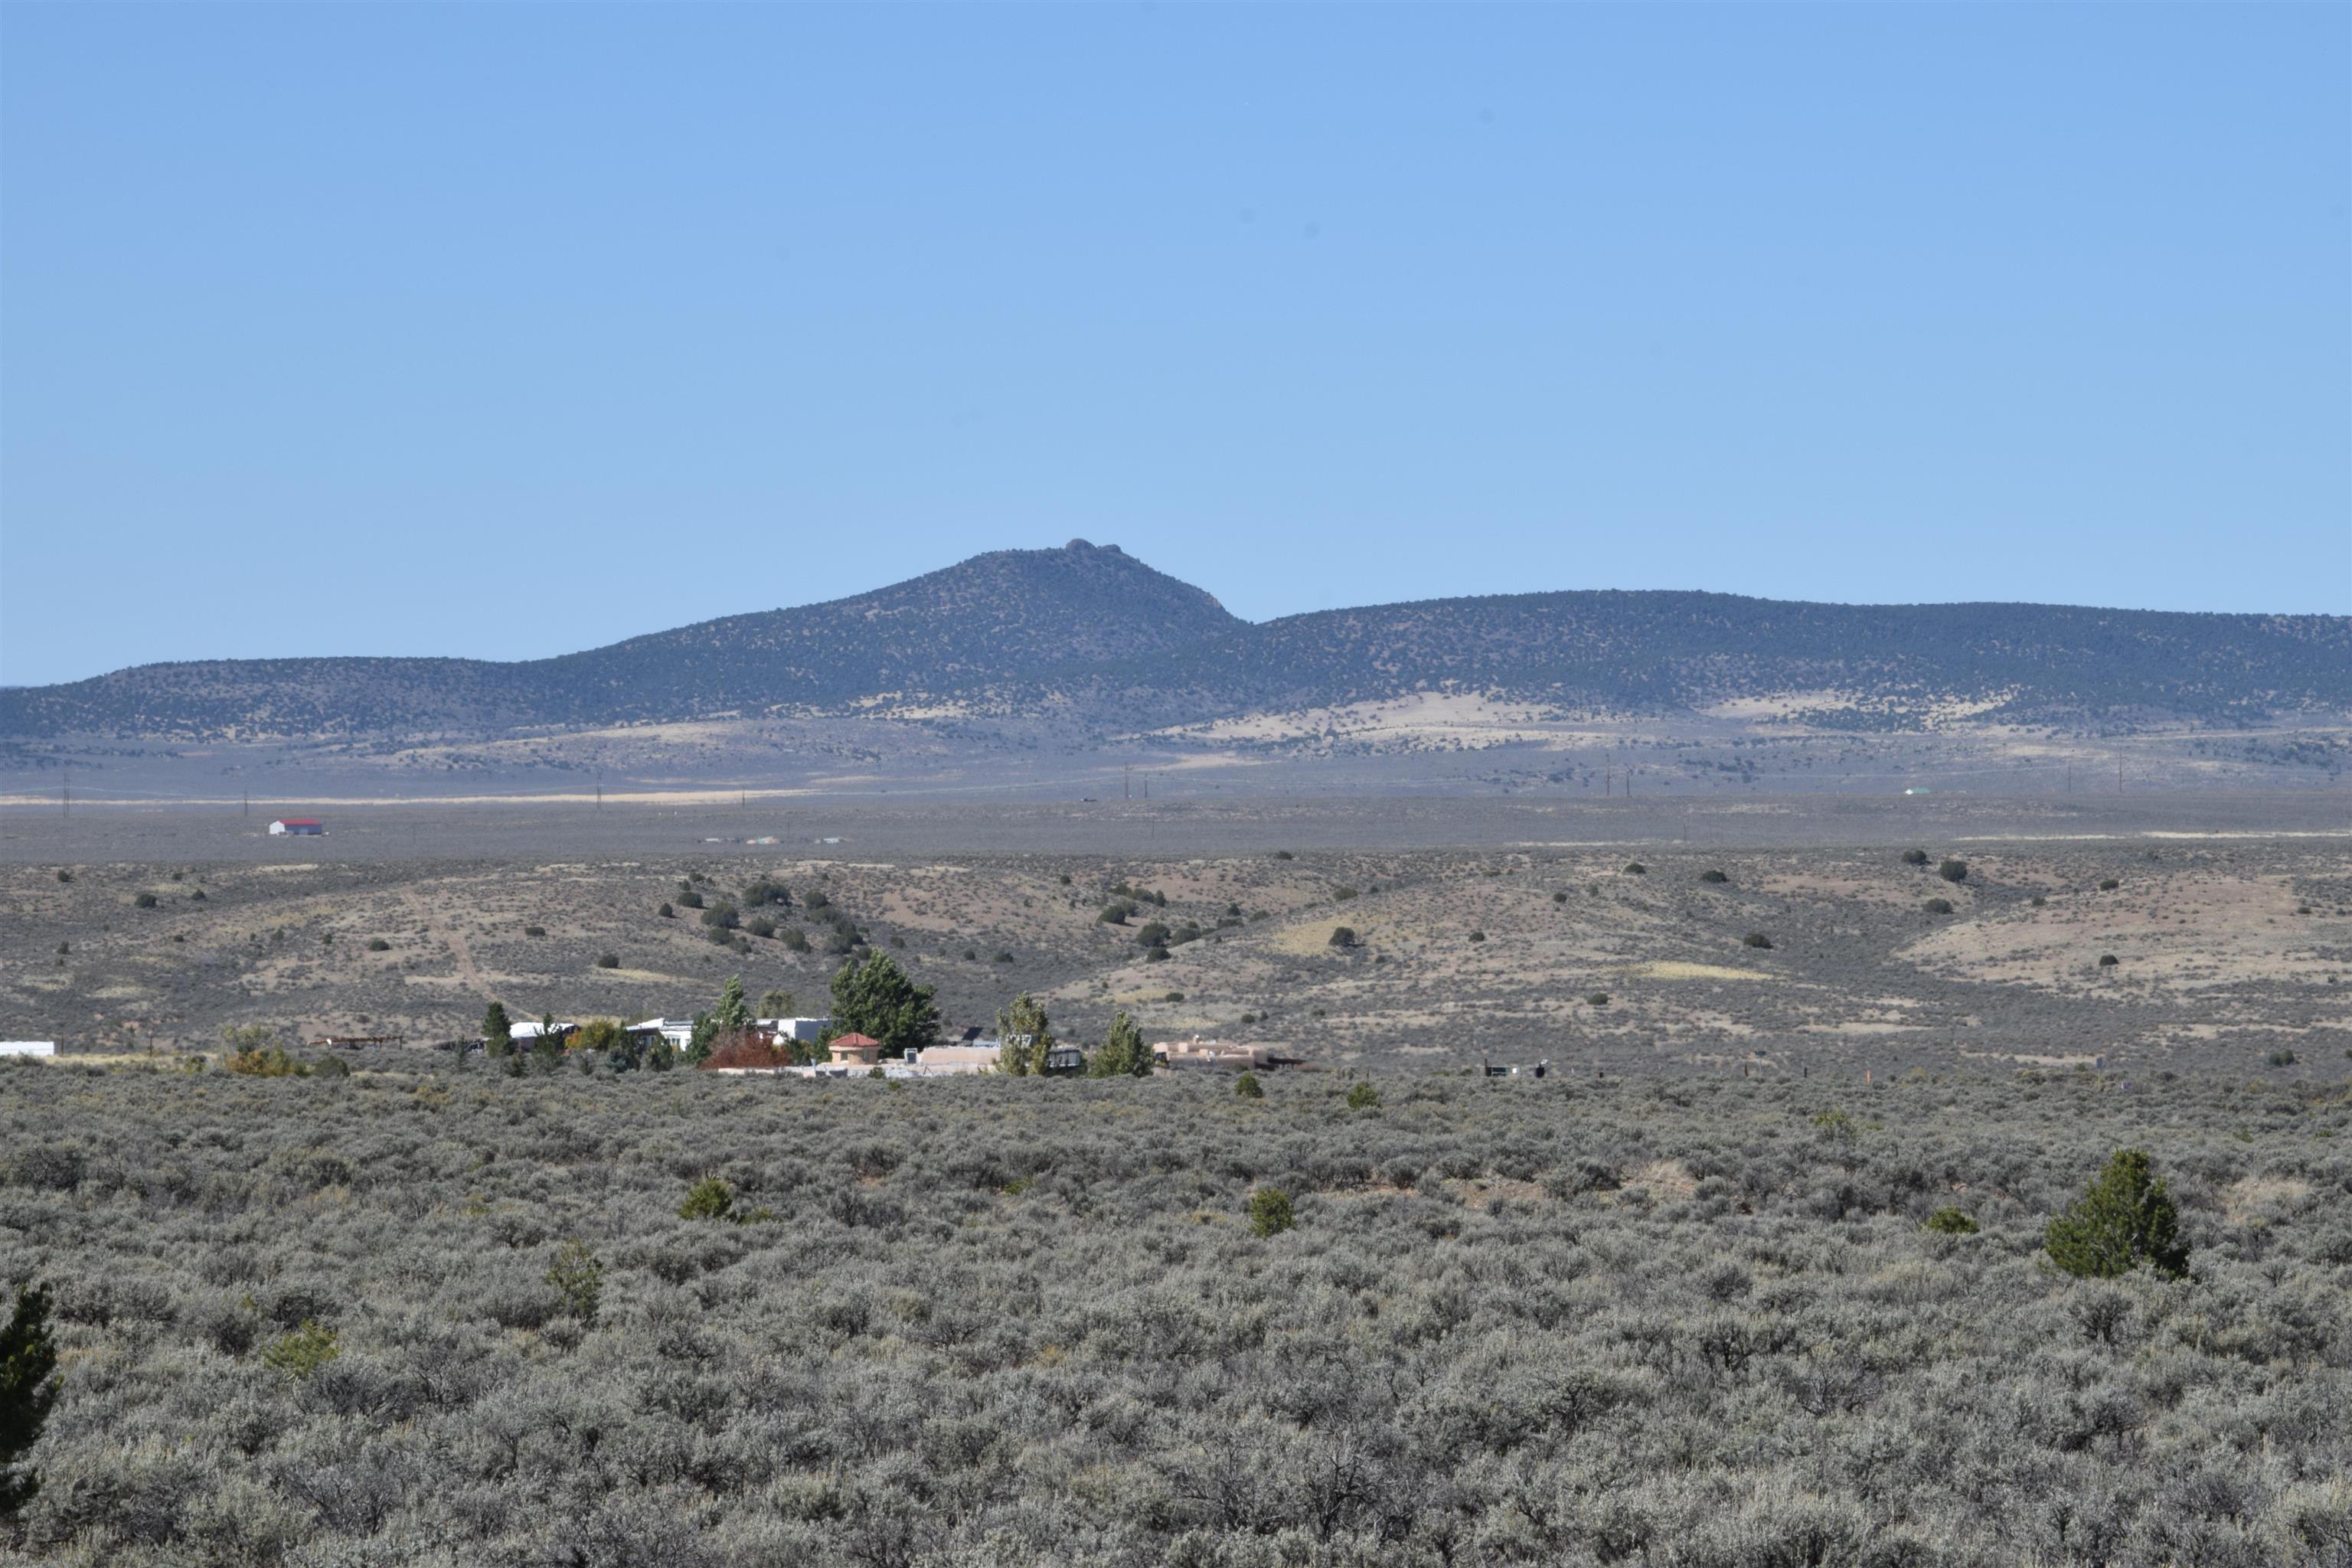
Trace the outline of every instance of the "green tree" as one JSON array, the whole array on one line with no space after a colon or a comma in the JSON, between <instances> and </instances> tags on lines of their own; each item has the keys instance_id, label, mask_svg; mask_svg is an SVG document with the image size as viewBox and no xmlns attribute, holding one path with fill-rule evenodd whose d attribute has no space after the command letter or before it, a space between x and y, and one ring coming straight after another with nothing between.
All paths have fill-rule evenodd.
<instances>
[{"instance_id":1,"label":"green tree","mask_svg":"<svg viewBox=\"0 0 2352 1568\"><path fill-rule=\"evenodd\" d=\"M565 1038L558 1032L551 1014L543 1015L539 1033L533 1042L530 1062L534 1069L545 1074L552 1074L561 1064L566 1046Z\"/></svg>"},{"instance_id":2,"label":"green tree","mask_svg":"<svg viewBox=\"0 0 2352 1568\"><path fill-rule=\"evenodd\" d=\"M714 1016L718 1027L722 1033L737 1033L750 1027L753 1020L740 976L730 976L725 984Z\"/></svg>"},{"instance_id":3,"label":"green tree","mask_svg":"<svg viewBox=\"0 0 2352 1568\"><path fill-rule=\"evenodd\" d=\"M340 1355L338 1331L306 1318L296 1331L278 1339L262 1352L264 1363L299 1381L308 1379Z\"/></svg>"},{"instance_id":4,"label":"green tree","mask_svg":"<svg viewBox=\"0 0 2352 1568\"><path fill-rule=\"evenodd\" d=\"M1055 1043L1047 1010L1026 993L1020 994L1007 1008L999 1011L996 1021L1000 1042L999 1071L1009 1076L1030 1076L1042 1071L1047 1053Z\"/></svg>"},{"instance_id":5,"label":"green tree","mask_svg":"<svg viewBox=\"0 0 2352 1568\"><path fill-rule=\"evenodd\" d=\"M1265 1090L1255 1073L1244 1071L1235 1079L1235 1094L1237 1099L1247 1100L1264 1100Z\"/></svg>"},{"instance_id":6,"label":"green tree","mask_svg":"<svg viewBox=\"0 0 2352 1568\"><path fill-rule=\"evenodd\" d=\"M1976 1220L1956 1205L1947 1205L1937 1209L1921 1226L1921 1229L1929 1233L1957 1236L1978 1234L1981 1228Z\"/></svg>"},{"instance_id":7,"label":"green tree","mask_svg":"<svg viewBox=\"0 0 2352 1568\"><path fill-rule=\"evenodd\" d=\"M49 1298L45 1287L19 1287L10 1321L0 1331L0 1522L14 1519L39 1490L38 1476L20 1462L37 1442L59 1389L53 1376L57 1357L47 1327Z\"/></svg>"},{"instance_id":8,"label":"green tree","mask_svg":"<svg viewBox=\"0 0 2352 1568\"><path fill-rule=\"evenodd\" d=\"M720 1032L716 1015L706 1010L693 1015L688 1042L683 1053L683 1058L689 1064L698 1064L709 1057Z\"/></svg>"},{"instance_id":9,"label":"green tree","mask_svg":"<svg viewBox=\"0 0 2352 1568\"><path fill-rule=\"evenodd\" d=\"M1347 1097L1347 1105L1351 1110L1365 1110L1380 1108L1381 1102L1381 1097L1378 1089L1370 1083L1360 1081L1351 1088Z\"/></svg>"},{"instance_id":10,"label":"green tree","mask_svg":"<svg viewBox=\"0 0 2352 1568\"><path fill-rule=\"evenodd\" d=\"M679 1216L686 1219L719 1219L727 1216L731 1206L732 1194L726 1183L714 1176L708 1176L696 1183L680 1206Z\"/></svg>"},{"instance_id":11,"label":"green tree","mask_svg":"<svg viewBox=\"0 0 2352 1568\"><path fill-rule=\"evenodd\" d=\"M494 1001L488 1007L483 1020L482 1030L486 1053L492 1058L504 1058L511 1050L511 1025L506 1011L500 1003Z\"/></svg>"},{"instance_id":12,"label":"green tree","mask_svg":"<svg viewBox=\"0 0 2352 1568\"><path fill-rule=\"evenodd\" d=\"M1122 1076L1149 1077L1155 1064L1139 1026L1124 1010L1115 1016L1102 1044L1088 1061L1087 1076L1100 1078Z\"/></svg>"},{"instance_id":13,"label":"green tree","mask_svg":"<svg viewBox=\"0 0 2352 1568\"><path fill-rule=\"evenodd\" d=\"M2050 1221L2045 1232L2045 1249L2057 1267L2081 1278L2116 1278L2144 1263L2165 1274L2178 1278L2187 1273L2189 1248L2179 1237L2177 1214L2163 1179L2152 1173L2152 1158L2142 1149L2124 1149L2113 1153L2101 1175L2068 1209Z\"/></svg>"},{"instance_id":14,"label":"green tree","mask_svg":"<svg viewBox=\"0 0 2352 1568\"><path fill-rule=\"evenodd\" d=\"M934 1043L940 1021L932 987L916 984L887 953L875 950L862 962L845 963L833 977L830 986L832 1007L826 1039L848 1033L864 1033L894 1054Z\"/></svg>"},{"instance_id":15,"label":"green tree","mask_svg":"<svg viewBox=\"0 0 2352 1568\"><path fill-rule=\"evenodd\" d=\"M599 1314L604 1270L602 1263L585 1242L574 1237L561 1249L545 1275L546 1281L563 1296L567 1311L583 1323L593 1323Z\"/></svg>"},{"instance_id":16,"label":"green tree","mask_svg":"<svg viewBox=\"0 0 2352 1568\"><path fill-rule=\"evenodd\" d=\"M1292 1228L1295 1222L1293 1202L1286 1191L1278 1188L1258 1188L1253 1192L1248 1203L1248 1219L1253 1233L1261 1237L1269 1237Z\"/></svg>"}]
</instances>

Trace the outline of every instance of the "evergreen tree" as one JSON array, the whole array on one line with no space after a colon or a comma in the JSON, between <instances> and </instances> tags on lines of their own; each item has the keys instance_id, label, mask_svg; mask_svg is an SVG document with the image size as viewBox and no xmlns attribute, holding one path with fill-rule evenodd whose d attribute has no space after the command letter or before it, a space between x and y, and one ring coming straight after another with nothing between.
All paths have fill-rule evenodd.
<instances>
[{"instance_id":1,"label":"evergreen tree","mask_svg":"<svg viewBox=\"0 0 2352 1568\"><path fill-rule=\"evenodd\" d=\"M2186 1274L2189 1248L2179 1238L2177 1215L2162 1178L2152 1175L2150 1156L2141 1149L2124 1149L2113 1154L2100 1177L2066 1211L2048 1223L2044 1246L2053 1262L2068 1273L2085 1278L2116 1278L2144 1263L2165 1274L2179 1277Z\"/></svg>"},{"instance_id":2,"label":"evergreen tree","mask_svg":"<svg viewBox=\"0 0 2352 1568\"><path fill-rule=\"evenodd\" d=\"M831 980L832 1013L826 1038L859 1032L876 1040L893 1054L933 1044L939 1029L939 1015L932 987L916 984L887 953L875 950L862 962L845 963Z\"/></svg>"},{"instance_id":3,"label":"evergreen tree","mask_svg":"<svg viewBox=\"0 0 2352 1568\"><path fill-rule=\"evenodd\" d=\"M1018 995L1008 1008L999 1011L996 1022L1001 1046L999 1070L1010 1076L1030 1076L1043 1071L1047 1052L1055 1043L1046 1009L1025 992Z\"/></svg>"},{"instance_id":4,"label":"evergreen tree","mask_svg":"<svg viewBox=\"0 0 2352 1568\"><path fill-rule=\"evenodd\" d=\"M543 1015L539 1034L533 1043L531 1066L542 1073L553 1073L560 1065L565 1052L565 1041L558 1032L551 1014Z\"/></svg>"},{"instance_id":5,"label":"evergreen tree","mask_svg":"<svg viewBox=\"0 0 2352 1568\"><path fill-rule=\"evenodd\" d=\"M730 976L725 984L715 1015L717 1027L721 1034L737 1034L751 1026L752 1016L745 997L744 989L740 976Z\"/></svg>"},{"instance_id":6,"label":"evergreen tree","mask_svg":"<svg viewBox=\"0 0 2352 1568\"><path fill-rule=\"evenodd\" d=\"M1087 1065L1089 1077L1150 1076L1155 1062L1137 1024L1124 1011L1116 1014L1102 1045Z\"/></svg>"},{"instance_id":7,"label":"evergreen tree","mask_svg":"<svg viewBox=\"0 0 2352 1568\"><path fill-rule=\"evenodd\" d=\"M19 1462L37 1442L58 1390L53 1376L57 1356L47 1324L50 1300L45 1288L30 1287L18 1289L12 1318L0 1331L0 1522L13 1520L39 1491L38 1478Z\"/></svg>"},{"instance_id":8,"label":"evergreen tree","mask_svg":"<svg viewBox=\"0 0 2352 1568\"><path fill-rule=\"evenodd\" d=\"M694 1014L688 1043L684 1052L684 1059L690 1064L698 1064L709 1057L720 1032L716 1015L709 1011Z\"/></svg>"},{"instance_id":9,"label":"evergreen tree","mask_svg":"<svg viewBox=\"0 0 2352 1568\"><path fill-rule=\"evenodd\" d=\"M487 1008L482 1026L486 1053L492 1058L505 1058L512 1048L511 1025L506 1011L500 1003L494 1001Z\"/></svg>"}]
</instances>

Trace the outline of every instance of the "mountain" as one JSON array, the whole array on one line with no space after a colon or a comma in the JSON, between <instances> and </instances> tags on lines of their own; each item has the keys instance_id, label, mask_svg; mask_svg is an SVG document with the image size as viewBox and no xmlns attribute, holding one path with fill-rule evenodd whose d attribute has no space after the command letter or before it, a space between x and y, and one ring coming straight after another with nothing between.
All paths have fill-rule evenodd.
<instances>
[{"instance_id":1,"label":"mountain","mask_svg":"<svg viewBox=\"0 0 2352 1568\"><path fill-rule=\"evenodd\" d=\"M1793 710L1841 728L1901 726L1964 707L1998 721L2068 724L2154 716L2215 721L2352 706L2352 617L2203 615L1993 603L1875 606L1784 602L1706 593L1602 591L1458 598L1317 613L1243 627L1152 661L1159 685L1191 691L1217 712L1277 711L1378 700L1415 690L1478 690L1578 710L1655 713L1765 697L1794 698Z\"/></svg>"},{"instance_id":2,"label":"mountain","mask_svg":"<svg viewBox=\"0 0 2352 1568\"><path fill-rule=\"evenodd\" d=\"M1117 548L1075 540L1060 550L995 552L868 594L813 605L732 616L568 656L511 663L454 659L352 658L203 661L142 666L69 684L0 690L0 736L103 735L194 741L482 732L509 728L674 720L784 709L843 709L894 697L985 697L1000 689L1048 689L1063 672L1212 637L1246 626L1206 593L1151 569Z\"/></svg>"},{"instance_id":3,"label":"mountain","mask_svg":"<svg viewBox=\"0 0 2352 1568\"><path fill-rule=\"evenodd\" d=\"M402 737L773 714L1059 720L1092 734L1385 700L1418 693L1466 692L1579 712L1670 713L1747 701L1835 729L1914 728L1967 719L2084 727L2151 719L2239 723L2292 712L2352 712L2352 617L2225 616L2003 604L1851 606L1676 592L1568 592L1439 600L1301 615L1255 626L1233 616L1212 596L1109 547L1075 541L1061 550L994 552L875 592L815 605L738 615L559 658L513 663L425 658L317 658L157 664L64 685L0 690L0 735L189 741Z\"/></svg>"}]
</instances>

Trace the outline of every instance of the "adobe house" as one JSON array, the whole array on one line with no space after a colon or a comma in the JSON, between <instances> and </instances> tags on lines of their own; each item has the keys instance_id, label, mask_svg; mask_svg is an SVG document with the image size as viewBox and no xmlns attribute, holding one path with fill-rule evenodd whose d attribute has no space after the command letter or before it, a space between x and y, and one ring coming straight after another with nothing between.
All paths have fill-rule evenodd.
<instances>
[{"instance_id":1,"label":"adobe house","mask_svg":"<svg viewBox=\"0 0 2352 1568\"><path fill-rule=\"evenodd\" d=\"M878 1065L882 1047L881 1043L861 1033L849 1033L836 1037L829 1043L830 1060L835 1067L869 1068Z\"/></svg>"}]
</instances>

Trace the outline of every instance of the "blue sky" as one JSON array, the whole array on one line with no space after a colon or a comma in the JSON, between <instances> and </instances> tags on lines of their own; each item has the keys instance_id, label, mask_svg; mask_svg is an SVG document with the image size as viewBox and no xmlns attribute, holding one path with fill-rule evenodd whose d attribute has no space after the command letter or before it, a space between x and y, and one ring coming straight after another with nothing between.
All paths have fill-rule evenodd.
<instances>
[{"instance_id":1,"label":"blue sky","mask_svg":"<svg viewBox=\"0 0 2352 1568\"><path fill-rule=\"evenodd\" d=\"M1257 618L1351 603L1580 586L1683 587L1846 601L2020 599L2204 610L2352 611L2352 6L81 6L16 5L0 23L0 679L47 682L157 658L342 653L551 654L717 615L854 594L991 548L1113 542Z\"/></svg>"}]
</instances>

